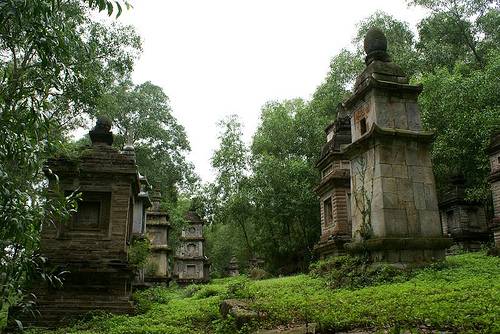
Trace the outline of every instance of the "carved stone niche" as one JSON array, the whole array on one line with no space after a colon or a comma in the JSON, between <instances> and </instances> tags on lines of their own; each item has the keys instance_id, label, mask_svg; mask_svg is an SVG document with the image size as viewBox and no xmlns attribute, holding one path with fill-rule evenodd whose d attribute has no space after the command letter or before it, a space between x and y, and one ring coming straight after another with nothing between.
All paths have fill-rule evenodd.
<instances>
[{"instance_id":1,"label":"carved stone niche","mask_svg":"<svg viewBox=\"0 0 500 334\"><path fill-rule=\"evenodd\" d=\"M85 191L81 193L81 199L78 203L77 211L66 224L61 224L58 231L58 238L72 238L77 236L90 235L108 236L109 232L110 220L111 192L99 191Z\"/></svg>"}]
</instances>

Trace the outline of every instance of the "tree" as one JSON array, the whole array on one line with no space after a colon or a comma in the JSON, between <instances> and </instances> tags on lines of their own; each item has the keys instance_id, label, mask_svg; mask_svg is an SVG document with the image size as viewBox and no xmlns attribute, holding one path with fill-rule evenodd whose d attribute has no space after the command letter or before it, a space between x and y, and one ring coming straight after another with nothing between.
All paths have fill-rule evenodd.
<instances>
[{"instance_id":1,"label":"tree","mask_svg":"<svg viewBox=\"0 0 500 334\"><path fill-rule=\"evenodd\" d=\"M319 235L319 204L313 191L318 181L318 173L314 168L324 136L323 130L328 121L328 117L318 115L304 100L297 99L278 102L269 102L261 110L261 122L254 136L252 147L252 204L254 202L256 217L254 216L256 245L264 256L271 271L286 273L304 269L312 255L312 248Z\"/></svg>"},{"instance_id":2,"label":"tree","mask_svg":"<svg viewBox=\"0 0 500 334\"><path fill-rule=\"evenodd\" d=\"M485 57L490 49L499 47L500 33L499 29L500 23L499 2L495 0L442 0L438 1L422 0L412 0L409 4L422 6L430 10L431 15L423 19L418 26L420 40L416 46L423 58L423 65L426 71L433 71L438 68L445 67L452 70L456 62L473 63L477 66L483 67L486 62Z\"/></svg>"},{"instance_id":3,"label":"tree","mask_svg":"<svg viewBox=\"0 0 500 334\"><path fill-rule=\"evenodd\" d=\"M500 75L500 51L489 56L484 69L478 69L473 66L460 63L455 64L453 71L442 68L437 70L433 73L424 74L421 81L424 88L419 100L422 110L422 119L425 127L436 130L437 135L432 150L432 157L436 179L441 190L445 188L450 177L460 172L465 176L468 198L485 201L488 197L489 187L487 180L489 172L489 164L486 150L493 127L500 125L500 83L498 79Z\"/></svg>"},{"instance_id":4,"label":"tree","mask_svg":"<svg viewBox=\"0 0 500 334\"><path fill-rule=\"evenodd\" d=\"M219 134L218 133L219 147L214 153L211 160L212 166L216 172L216 179L206 187L205 206L206 214L212 225L208 228L207 239L208 249L214 268L218 274L223 274L232 255L237 256L242 264L254 255L253 241L251 233L252 229L251 224L252 208L248 194L249 189L248 184L248 149L242 140L242 126L237 115L231 115L218 122ZM229 232L233 233L228 237Z\"/></svg>"},{"instance_id":5,"label":"tree","mask_svg":"<svg viewBox=\"0 0 500 334\"><path fill-rule=\"evenodd\" d=\"M136 153L139 170L148 177L149 181L161 190L162 194L171 202L176 202L178 188L185 188L191 183L195 182L192 165L186 161L185 155L191 149L183 126L178 123L172 113L167 95L163 92L162 88L149 82L134 86L130 80L124 80L110 89L102 98L98 107L98 112L106 114L113 119L117 132L116 145L122 148L128 144L134 146Z\"/></svg>"},{"instance_id":6,"label":"tree","mask_svg":"<svg viewBox=\"0 0 500 334\"><path fill-rule=\"evenodd\" d=\"M62 196L57 200L45 200L43 189L42 165L45 158L57 151L67 130L71 127L67 121L81 114L81 110L90 110L97 102L96 98L104 89L105 84L129 71L140 48L140 42L132 30L118 27L108 28L91 20L89 8L96 8L105 4L109 12L115 10L110 1L87 1L10 0L0 2L0 130L0 215L0 311L10 303L16 302L22 293L22 284L37 268L41 260L36 254L41 221L67 214L72 210L72 203Z\"/></svg>"}]
</instances>

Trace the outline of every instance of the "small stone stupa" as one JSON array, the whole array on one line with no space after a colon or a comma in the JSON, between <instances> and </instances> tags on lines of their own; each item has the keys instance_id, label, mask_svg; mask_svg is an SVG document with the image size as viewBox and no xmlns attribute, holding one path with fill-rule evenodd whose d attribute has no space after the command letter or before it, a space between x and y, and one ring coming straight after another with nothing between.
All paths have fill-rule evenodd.
<instances>
[{"instance_id":1,"label":"small stone stupa","mask_svg":"<svg viewBox=\"0 0 500 334\"><path fill-rule=\"evenodd\" d=\"M174 274L176 282L180 284L201 283L209 281L209 263L208 259L205 255L204 245L203 228L204 223L198 214L193 211L188 211L185 217L188 224L187 227L182 230L180 241L180 245L176 251L174 266Z\"/></svg>"},{"instance_id":2,"label":"small stone stupa","mask_svg":"<svg viewBox=\"0 0 500 334\"><path fill-rule=\"evenodd\" d=\"M315 245L314 250L322 259L331 256L336 256L345 254L344 244L350 241L352 232L350 208L350 162L347 157L343 154L343 148L347 145L351 143L351 132L349 116L345 114L344 108L340 105L338 107L336 120L328 126L325 130L327 138L327 142L322 149L321 156L316 165L321 174L321 180L319 185L314 189L320 200L321 220L321 234L320 241Z\"/></svg>"},{"instance_id":3,"label":"small stone stupa","mask_svg":"<svg viewBox=\"0 0 500 334\"><path fill-rule=\"evenodd\" d=\"M145 275L145 282L159 282L168 283L171 277L169 258L171 253L171 249L168 243L169 233L171 227L169 221L169 216L167 212L161 209L160 203L161 199L161 193L157 190L152 192L151 198L152 200L152 206L146 213L147 220L146 221L147 228L146 232L151 244L151 253L146 266Z\"/></svg>"},{"instance_id":4,"label":"small stone stupa","mask_svg":"<svg viewBox=\"0 0 500 334\"><path fill-rule=\"evenodd\" d=\"M239 271L239 266L237 258L234 256L233 256L230 261L227 268L227 273L229 277L239 276L240 272Z\"/></svg>"},{"instance_id":5,"label":"small stone stupa","mask_svg":"<svg viewBox=\"0 0 500 334\"><path fill-rule=\"evenodd\" d=\"M458 174L451 177L447 190L441 194L439 205L440 210L443 234L452 238L455 245L448 250L452 253L458 250L477 251L481 249L482 244L488 242L490 234L488 229L484 207L477 201L466 201L465 188L465 179L463 175Z\"/></svg>"},{"instance_id":6,"label":"small stone stupa","mask_svg":"<svg viewBox=\"0 0 500 334\"><path fill-rule=\"evenodd\" d=\"M364 42L366 68L357 78L353 95L343 104L351 118L352 143L344 149L344 154L350 158L352 229L352 242L345 245L349 252L367 254L373 261L391 263L404 266L408 264L444 259L445 250L452 242L442 234L434 177L430 155L430 145L435 137L433 132L423 130L417 100L423 86L409 84L409 80L400 66L392 62L387 50L387 41L383 32L377 28L371 28L366 35Z\"/></svg>"}]
</instances>

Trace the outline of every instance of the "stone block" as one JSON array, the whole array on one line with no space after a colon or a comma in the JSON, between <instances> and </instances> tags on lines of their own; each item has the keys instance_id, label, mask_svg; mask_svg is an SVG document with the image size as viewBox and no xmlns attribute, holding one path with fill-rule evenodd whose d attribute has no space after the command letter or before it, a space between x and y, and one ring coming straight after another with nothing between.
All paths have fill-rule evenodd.
<instances>
[{"instance_id":1,"label":"stone block","mask_svg":"<svg viewBox=\"0 0 500 334\"><path fill-rule=\"evenodd\" d=\"M412 101L413 102L406 102L405 105L408 123L408 129L411 130L418 131L422 130L420 114L418 105L417 103Z\"/></svg>"},{"instance_id":2,"label":"stone block","mask_svg":"<svg viewBox=\"0 0 500 334\"><path fill-rule=\"evenodd\" d=\"M437 210L418 210L420 226L421 235L430 237L432 236L436 237L442 235L439 214Z\"/></svg>"},{"instance_id":3,"label":"stone block","mask_svg":"<svg viewBox=\"0 0 500 334\"><path fill-rule=\"evenodd\" d=\"M418 150L418 144L415 142L411 142L407 143L405 151L406 155L406 165L410 166L414 166L419 165L417 152Z\"/></svg>"},{"instance_id":4,"label":"stone block","mask_svg":"<svg viewBox=\"0 0 500 334\"><path fill-rule=\"evenodd\" d=\"M397 192L401 201L405 202L413 199L413 189L411 180L406 179L402 178L397 178L396 181L397 188Z\"/></svg>"},{"instance_id":5,"label":"stone block","mask_svg":"<svg viewBox=\"0 0 500 334\"><path fill-rule=\"evenodd\" d=\"M392 164L394 163L392 146L384 144L377 146L377 147L379 162L382 164Z\"/></svg>"},{"instance_id":6,"label":"stone block","mask_svg":"<svg viewBox=\"0 0 500 334\"><path fill-rule=\"evenodd\" d=\"M418 144L417 153L417 157L418 163L421 167L422 166L432 167L432 163L430 157L430 151L428 145L424 143L420 143Z\"/></svg>"},{"instance_id":7,"label":"stone block","mask_svg":"<svg viewBox=\"0 0 500 334\"><path fill-rule=\"evenodd\" d=\"M393 176L392 165L390 164L380 163L382 164L377 164L375 165L374 176L377 177L391 177Z\"/></svg>"},{"instance_id":8,"label":"stone block","mask_svg":"<svg viewBox=\"0 0 500 334\"><path fill-rule=\"evenodd\" d=\"M423 262L424 258L424 255L422 250L401 250L401 262L408 263L414 263Z\"/></svg>"},{"instance_id":9,"label":"stone block","mask_svg":"<svg viewBox=\"0 0 500 334\"><path fill-rule=\"evenodd\" d=\"M415 166L408 166L409 176L410 179L414 182L425 182L425 167Z\"/></svg>"},{"instance_id":10,"label":"stone block","mask_svg":"<svg viewBox=\"0 0 500 334\"><path fill-rule=\"evenodd\" d=\"M390 177L382 177L381 180L381 185L382 191L386 192L390 192L395 193L397 192L396 180L394 178Z\"/></svg>"},{"instance_id":11,"label":"stone block","mask_svg":"<svg viewBox=\"0 0 500 334\"><path fill-rule=\"evenodd\" d=\"M407 221L406 212L404 209L384 209L385 227L385 234L381 236L404 236L408 235Z\"/></svg>"},{"instance_id":12,"label":"stone block","mask_svg":"<svg viewBox=\"0 0 500 334\"><path fill-rule=\"evenodd\" d=\"M429 210L433 210L438 211L438 205L437 196L434 184L424 184L424 194L426 209Z\"/></svg>"},{"instance_id":13,"label":"stone block","mask_svg":"<svg viewBox=\"0 0 500 334\"><path fill-rule=\"evenodd\" d=\"M386 254L386 261L389 263L397 263L401 262L401 258L400 253L399 251L387 251Z\"/></svg>"},{"instance_id":14,"label":"stone block","mask_svg":"<svg viewBox=\"0 0 500 334\"><path fill-rule=\"evenodd\" d=\"M384 191L382 195L383 201L383 208L386 209L396 209L400 207L398 196L398 194L394 192L388 192Z\"/></svg>"},{"instance_id":15,"label":"stone block","mask_svg":"<svg viewBox=\"0 0 500 334\"><path fill-rule=\"evenodd\" d=\"M371 222L373 233L376 236L384 236L385 234L385 227L386 223L384 215L385 210L381 209L373 209L371 213ZM359 229L359 226L356 228ZM354 227L353 225L353 229L354 231Z\"/></svg>"},{"instance_id":16,"label":"stone block","mask_svg":"<svg viewBox=\"0 0 500 334\"><path fill-rule=\"evenodd\" d=\"M418 210L414 207L407 207L406 210L407 219L408 223L408 232L410 236L415 235L420 235L421 230L420 232L419 215Z\"/></svg>"},{"instance_id":17,"label":"stone block","mask_svg":"<svg viewBox=\"0 0 500 334\"><path fill-rule=\"evenodd\" d=\"M394 164L392 165L393 177L397 178L401 178L405 179L408 178L408 167L405 165L400 165Z\"/></svg>"},{"instance_id":18,"label":"stone block","mask_svg":"<svg viewBox=\"0 0 500 334\"><path fill-rule=\"evenodd\" d=\"M428 184L435 184L435 180L432 168L430 167L423 167L422 170L422 172L424 176L424 182Z\"/></svg>"},{"instance_id":19,"label":"stone block","mask_svg":"<svg viewBox=\"0 0 500 334\"><path fill-rule=\"evenodd\" d=\"M398 112L395 116L395 127L401 129L408 129L408 123L407 116L405 112Z\"/></svg>"},{"instance_id":20,"label":"stone block","mask_svg":"<svg viewBox=\"0 0 500 334\"><path fill-rule=\"evenodd\" d=\"M426 200L424 190L424 184L422 183L417 182L413 182L413 196L416 209L422 210L427 208L426 204Z\"/></svg>"}]
</instances>

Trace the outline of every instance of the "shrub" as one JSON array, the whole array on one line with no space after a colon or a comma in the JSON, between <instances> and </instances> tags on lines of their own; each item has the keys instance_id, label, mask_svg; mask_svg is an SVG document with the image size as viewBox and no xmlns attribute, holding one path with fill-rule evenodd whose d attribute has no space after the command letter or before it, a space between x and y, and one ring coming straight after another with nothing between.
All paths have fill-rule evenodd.
<instances>
[{"instance_id":1,"label":"shrub","mask_svg":"<svg viewBox=\"0 0 500 334\"><path fill-rule=\"evenodd\" d=\"M263 269L259 268L253 268L249 270L248 275L250 279L255 280L259 280L266 279L270 277L269 273Z\"/></svg>"},{"instance_id":2,"label":"shrub","mask_svg":"<svg viewBox=\"0 0 500 334\"><path fill-rule=\"evenodd\" d=\"M325 260L321 260L310 265L310 272L311 276L325 278L331 288L341 288L356 289L368 286L391 283L403 282L409 280L412 276L412 269L400 269L390 265L382 264L375 265L369 261L362 257L344 256L329 258Z\"/></svg>"},{"instance_id":3,"label":"shrub","mask_svg":"<svg viewBox=\"0 0 500 334\"><path fill-rule=\"evenodd\" d=\"M147 261L148 257L150 253L150 242L148 238L144 237L134 237L130 246L128 255L129 257L129 263L136 266L141 269L143 268Z\"/></svg>"},{"instance_id":4,"label":"shrub","mask_svg":"<svg viewBox=\"0 0 500 334\"><path fill-rule=\"evenodd\" d=\"M229 282L227 286L227 291L223 298L228 299L248 299L253 297L253 293L250 290L248 284L251 281L247 278L242 276L242 277Z\"/></svg>"}]
</instances>

